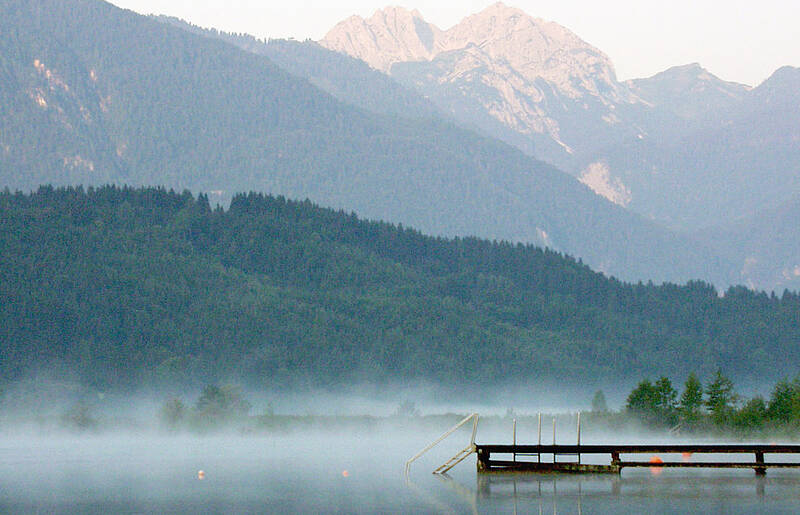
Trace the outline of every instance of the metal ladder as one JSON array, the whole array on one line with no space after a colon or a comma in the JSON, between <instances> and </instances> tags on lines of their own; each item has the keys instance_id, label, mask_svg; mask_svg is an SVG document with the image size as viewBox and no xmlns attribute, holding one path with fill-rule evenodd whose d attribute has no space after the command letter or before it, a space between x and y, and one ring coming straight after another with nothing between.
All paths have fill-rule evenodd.
<instances>
[{"instance_id":1,"label":"metal ladder","mask_svg":"<svg viewBox=\"0 0 800 515\"><path fill-rule=\"evenodd\" d=\"M469 421L473 419L473 428L469 446L458 453L449 460L434 471L434 474L443 474L471 454L476 451L475 442L478 420L478 413L472 413L466 417L446 432L411 458L405 464L405 474L408 476L411 463L416 460L439 443L445 439Z\"/></svg>"},{"instance_id":2,"label":"metal ladder","mask_svg":"<svg viewBox=\"0 0 800 515\"><path fill-rule=\"evenodd\" d=\"M447 472L470 455L476 451L476 447L472 444L465 448L451 458L446 462L433 471L434 474L444 474Z\"/></svg>"}]
</instances>

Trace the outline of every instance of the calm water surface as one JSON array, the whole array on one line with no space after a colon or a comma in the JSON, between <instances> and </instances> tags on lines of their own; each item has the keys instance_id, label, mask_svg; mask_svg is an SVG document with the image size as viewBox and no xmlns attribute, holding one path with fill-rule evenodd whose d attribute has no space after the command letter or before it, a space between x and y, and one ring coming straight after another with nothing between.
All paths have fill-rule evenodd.
<instances>
[{"instance_id":1,"label":"calm water surface","mask_svg":"<svg viewBox=\"0 0 800 515\"><path fill-rule=\"evenodd\" d=\"M415 463L407 480L403 473L403 462L432 439L429 431L415 434L303 432L285 436L224 436L202 437L178 436L0 436L0 513L238 513L291 512L334 513L548 513L800 513L800 471L769 470L766 478L758 478L749 470L664 470L658 475L649 470L627 470L620 476L569 476L561 475L477 476L474 455L452 471L451 477L433 476L430 471L461 448L464 435ZM201 469L206 478L197 478Z\"/></svg>"}]
</instances>

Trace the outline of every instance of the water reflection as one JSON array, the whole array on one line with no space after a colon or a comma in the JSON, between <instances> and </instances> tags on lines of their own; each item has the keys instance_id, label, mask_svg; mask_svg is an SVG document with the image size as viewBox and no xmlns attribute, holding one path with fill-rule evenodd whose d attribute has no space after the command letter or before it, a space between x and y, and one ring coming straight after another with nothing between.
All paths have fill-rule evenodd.
<instances>
[{"instance_id":1,"label":"water reflection","mask_svg":"<svg viewBox=\"0 0 800 515\"><path fill-rule=\"evenodd\" d=\"M608 513L633 513L654 510L664 513L676 513L705 510L744 513L770 505L777 512L789 512L797 506L800 477L787 475L775 475L771 478L736 474L682 474L654 476L648 473L621 475L578 476L558 474L476 474L475 487L446 475L436 476L445 490L438 492L440 497L410 484L418 495L427 497L428 504L438 512L469 512L474 514L491 512L555 514L560 513ZM453 496L460 501L453 503Z\"/></svg>"}]
</instances>

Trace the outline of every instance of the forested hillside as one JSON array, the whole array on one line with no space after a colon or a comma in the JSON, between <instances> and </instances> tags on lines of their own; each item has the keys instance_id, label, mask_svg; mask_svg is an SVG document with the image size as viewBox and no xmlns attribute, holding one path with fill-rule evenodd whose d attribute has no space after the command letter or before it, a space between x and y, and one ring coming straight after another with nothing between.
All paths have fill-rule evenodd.
<instances>
[{"instance_id":1,"label":"forested hillside","mask_svg":"<svg viewBox=\"0 0 800 515\"><path fill-rule=\"evenodd\" d=\"M213 200L230 198L235 191L255 191L309 199L326 206L353 210L362 216L411 225L434 235L485 237L543 244L580 257L595 268L622 278L683 281L697 277L727 285L733 269L707 249L607 202L569 176L506 145L456 127L446 120L424 120L375 114L341 102L262 56L246 52L228 43L190 33L97 0L0 1L0 186L30 190L42 184L69 185L133 184L154 185L208 192ZM365 83L363 89L385 99L385 94Z\"/></svg>"},{"instance_id":2,"label":"forested hillside","mask_svg":"<svg viewBox=\"0 0 800 515\"><path fill-rule=\"evenodd\" d=\"M410 228L361 220L354 215L260 194L235 195L228 210L212 209L206 197L151 188L42 188L30 195L5 191L0 197L0 376L7 382L42 368L77 375L83 382L106 389L165 382L194 384L232 378L263 386L334 385L348 382L425 379L442 384L496 384L576 378L616 381L663 373L679 376L693 370L704 376L721 367L730 377L766 380L795 372L800 358L800 296L786 291L780 298L740 288L729 289L722 298L707 283L693 282L683 286L622 283L597 273L569 257L531 246L471 238L447 239L426 236Z\"/></svg>"}]
</instances>

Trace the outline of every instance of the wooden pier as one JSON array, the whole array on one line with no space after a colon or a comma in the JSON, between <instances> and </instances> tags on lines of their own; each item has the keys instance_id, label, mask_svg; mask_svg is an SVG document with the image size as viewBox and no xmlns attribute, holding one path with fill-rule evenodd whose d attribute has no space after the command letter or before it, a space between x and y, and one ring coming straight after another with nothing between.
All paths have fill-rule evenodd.
<instances>
[{"instance_id":1,"label":"wooden pier","mask_svg":"<svg viewBox=\"0 0 800 515\"><path fill-rule=\"evenodd\" d=\"M407 461L405 465L406 476L412 463L470 421L473 425L469 445L434 470L434 474L445 474L473 453L477 453L477 469L479 473L531 472L536 473L608 473L619 474L623 468L647 467L652 469L673 468L704 468L753 469L757 475L764 476L768 468L800 468L800 455L795 462L768 461L765 456L772 455L800 454L800 444L599 444L581 445L580 412L577 416L577 444L556 444L556 419L553 417L553 444L542 444L542 415L538 416L537 444L517 444L516 420L512 421L512 444L477 444L475 440L478 423L478 414L473 412ZM609 464L581 463L581 457L585 455L606 455L610 457ZM710 461L709 455L737 455L734 459L719 461ZM663 461L659 455L681 456L681 461ZM742 456L753 455L753 460L743 460ZM552 461L542 460L542 456L551 457ZM498 454L503 455L503 459L492 458Z\"/></svg>"},{"instance_id":2,"label":"wooden pier","mask_svg":"<svg viewBox=\"0 0 800 515\"><path fill-rule=\"evenodd\" d=\"M522 472L599 473L619 473L624 468L644 467L653 468L706 468L753 469L757 475L765 475L767 468L800 468L800 459L796 462L766 461L765 456L772 454L800 454L800 445L736 444L663 444L607 445L566 445L474 444L477 455L477 468L480 473ZM695 461L696 456L721 455L753 455L753 461ZM606 465L581 463L581 455L610 455L610 463ZM681 455L682 461L664 461L653 456L658 454ZM648 459L622 459L623 455L649 455ZM492 459L493 454L511 455L514 459ZM541 461L543 456L552 456L552 461ZM558 461L558 457L571 459L569 461Z\"/></svg>"}]
</instances>

